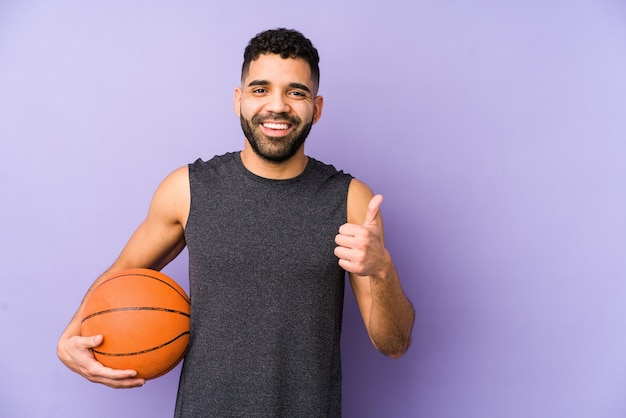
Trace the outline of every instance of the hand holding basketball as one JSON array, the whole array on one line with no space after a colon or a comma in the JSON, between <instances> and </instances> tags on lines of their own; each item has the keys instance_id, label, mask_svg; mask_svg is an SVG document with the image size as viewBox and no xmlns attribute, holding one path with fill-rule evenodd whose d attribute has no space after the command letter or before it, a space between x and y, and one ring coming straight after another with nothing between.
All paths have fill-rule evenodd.
<instances>
[{"instance_id":1,"label":"hand holding basketball","mask_svg":"<svg viewBox=\"0 0 626 418\"><path fill-rule=\"evenodd\" d=\"M101 344L90 348L95 359L112 369L125 370L134 369L140 378L151 379L161 376L175 367L185 355L189 339L190 315L190 301L184 290L173 280L164 274L154 270L144 269L129 269L116 272L106 277L86 298L81 313L81 336L102 336L103 340Z\"/></svg>"},{"instance_id":2,"label":"hand holding basketball","mask_svg":"<svg viewBox=\"0 0 626 418\"><path fill-rule=\"evenodd\" d=\"M158 377L168 372L181 361L186 351L189 335L190 300L181 287L172 279L157 271L145 269L127 269L103 276L86 297L79 311L59 340L57 351L58 356L67 367L91 381L115 388L130 388L143 385L146 380Z\"/></svg>"},{"instance_id":3,"label":"hand holding basketball","mask_svg":"<svg viewBox=\"0 0 626 418\"><path fill-rule=\"evenodd\" d=\"M103 339L102 334L88 337L76 336L60 339L57 352L59 357L70 369L95 383L100 383L113 388L130 388L142 386L145 382L145 379L135 377L137 373L133 370L116 370L106 367L95 359L91 349L98 346L102 343Z\"/></svg>"}]
</instances>

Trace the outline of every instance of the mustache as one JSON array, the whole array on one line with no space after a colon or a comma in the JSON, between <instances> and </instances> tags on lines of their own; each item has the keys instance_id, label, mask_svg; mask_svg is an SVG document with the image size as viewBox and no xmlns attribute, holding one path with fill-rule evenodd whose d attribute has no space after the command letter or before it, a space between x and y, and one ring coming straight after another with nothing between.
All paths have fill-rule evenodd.
<instances>
[{"instance_id":1,"label":"mustache","mask_svg":"<svg viewBox=\"0 0 626 418\"><path fill-rule=\"evenodd\" d=\"M256 115L252 117L251 122L255 124L259 124L264 122L268 120L275 122L286 122L292 125L297 125L301 123L301 121L299 117L289 115L285 113L279 113L271 112L265 115Z\"/></svg>"}]
</instances>

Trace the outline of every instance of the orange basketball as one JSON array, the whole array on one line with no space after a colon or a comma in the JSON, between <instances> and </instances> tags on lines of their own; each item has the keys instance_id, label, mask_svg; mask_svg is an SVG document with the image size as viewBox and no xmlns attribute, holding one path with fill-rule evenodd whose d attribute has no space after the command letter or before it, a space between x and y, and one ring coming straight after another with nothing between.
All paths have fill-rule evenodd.
<instances>
[{"instance_id":1,"label":"orange basketball","mask_svg":"<svg viewBox=\"0 0 626 418\"><path fill-rule=\"evenodd\" d=\"M96 359L106 366L116 369L132 369L137 371L139 378L152 379L167 373L179 363L185 355L189 339L190 319L190 300L184 290L173 280L161 272L147 269L128 269L111 274L90 293L84 304L81 326L81 335L86 336L102 334L104 339L101 345L92 349Z\"/></svg>"}]
</instances>

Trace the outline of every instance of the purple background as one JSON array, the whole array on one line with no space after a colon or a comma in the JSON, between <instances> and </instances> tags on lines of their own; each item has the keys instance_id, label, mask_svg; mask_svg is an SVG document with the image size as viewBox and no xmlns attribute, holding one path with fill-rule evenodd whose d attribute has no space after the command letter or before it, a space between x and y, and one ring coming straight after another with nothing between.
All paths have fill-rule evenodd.
<instances>
[{"instance_id":1,"label":"purple background","mask_svg":"<svg viewBox=\"0 0 626 418\"><path fill-rule=\"evenodd\" d=\"M0 417L171 417L179 369L136 390L120 391L89 383L69 371L55 358L56 341L92 280L110 265L145 214L152 193L165 174L191 161L242 148L243 138L231 105L246 41L259 31L276 26L298 27L320 49L324 115L307 142L307 153L356 175L384 196L387 242L417 314L413 345L405 357L394 362L371 348L350 293L347 297L344 334L344 411L346 417L505 418L551 417L624 418L626 411L626 8L622 0L494 1L320 1L316 2L242 1L217 6L208 1L69 1L0 0L0 226L2 267L0 297ZM185 254L164 270L187 287Z\"/></svg>"}]
</instances>

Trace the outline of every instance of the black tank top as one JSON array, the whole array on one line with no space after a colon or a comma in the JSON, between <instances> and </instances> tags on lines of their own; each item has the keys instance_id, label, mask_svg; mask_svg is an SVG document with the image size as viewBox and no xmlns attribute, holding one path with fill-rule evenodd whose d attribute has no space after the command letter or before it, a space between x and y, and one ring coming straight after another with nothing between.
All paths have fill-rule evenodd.
<instances>
[{"instance_id":1,"label":"black tank top","mask_svg":"<svg viewBox=\"0 0 626 418\"><path fill-rule=\"evenodd\" d=\"M190 294L192 302L190 346L183 365L176 407L175 417L337 417L341 415L341 378L340 341L345 275L333 253L335 246L334 239L340 225L346 222L347 191L352 177L312 158L300 176L286 180L271 180L254 175L243 166L239 153L229 153L206 162L199 160L189 166L191 205L185 234L189 255Z\"/></svg>"}]
</instances>

